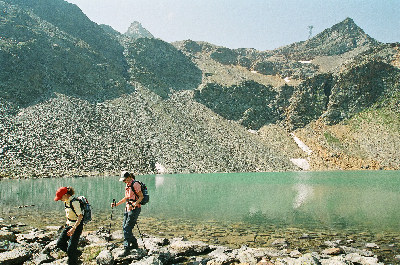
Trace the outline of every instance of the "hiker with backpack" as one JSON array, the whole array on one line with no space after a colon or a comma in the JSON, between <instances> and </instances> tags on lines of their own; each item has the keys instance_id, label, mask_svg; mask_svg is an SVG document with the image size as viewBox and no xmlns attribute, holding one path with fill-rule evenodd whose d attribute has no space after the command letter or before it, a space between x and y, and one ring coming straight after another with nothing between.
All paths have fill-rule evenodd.
<instances>
[{"instance_id":1,"label":"hiker with backpack","mask_svg":"<svg viewBox=\"0 0 400 265\"><path fill-rule=\"evenodd\" d=\"M83 214L79 200L73 197L75 190L71 187L60 187L56 192L55 201L64 201L65 211L67 219L65 228L63 229L59 238L57 242L57 247L67 253L68 259L68 265L73 265L78 264L78 259L82 252L78 250L78 244L83 228L84 223L83 220Z\"/></svg>"},{"instance_id":2,"label":"hiker with backpack","mask_svg":"<svg viewBox=\"0 0 400 265\"><path fill-rule=\"evenodd\" d=\"M120 256L125 256L129 254L131 249L138 249L138 245L137 240L134 235L132 231L137 222L138 217L141 211L141 203L144 197L141 184L135 180L135 175L126 171L123 171L119 180L126 184L125 191L125 196L121 200L116 203L112 203L110 207L115 207L125 203L125 207L123 224L124 242L124 251Z\"/></svg>"}]
</instances>

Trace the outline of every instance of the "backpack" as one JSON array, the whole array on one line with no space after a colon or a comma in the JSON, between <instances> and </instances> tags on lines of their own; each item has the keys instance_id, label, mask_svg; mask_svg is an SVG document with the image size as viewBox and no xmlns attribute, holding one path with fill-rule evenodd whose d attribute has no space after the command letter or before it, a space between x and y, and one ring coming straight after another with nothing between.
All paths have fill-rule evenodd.
<instances>
[{"instance_id":1,"label":"backpack","mask_svg":"<svg viewBox=\"0 0 400 265\"><path fill-rule=\"evenodd\" d=\"M83 214L83 218L82 220L83 224L85 224L92 220L91 213L91 206L88 201L84 196L78 196L80 197L75 197L71 200L70 205L70 207L75 214L76 215L77 215L72 203L74 201L78 200L80 204L81 210Z\"/></svg>"},{"instance_id":2,"label":"backpack","mask_svg":"<svg viewBox=\"0 0 400 265\"><path fill-rule=\"evenodd\" d=\"M140 205L144 205L148 203L149 201L149 196L148 191L146 186L143 182L135 180L134 180L130 186L133 192L135 193L136 197L139 197L135 190L133 186L135 182L137 182L139 183L141 187L141 191L142 191L144 197L140 203Z\"/></svg>"}]
</instances>

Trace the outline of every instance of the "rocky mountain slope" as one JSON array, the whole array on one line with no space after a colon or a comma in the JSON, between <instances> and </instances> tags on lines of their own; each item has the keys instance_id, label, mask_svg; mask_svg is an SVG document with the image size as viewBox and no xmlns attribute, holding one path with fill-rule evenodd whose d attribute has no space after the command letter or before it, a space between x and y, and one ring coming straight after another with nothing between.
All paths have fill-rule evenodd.
<instances>
[{"instance_id":1,"label":"rocky mountain slope","mask_svg":"<svg viewBox=\"0 0 400 265\"><path fill-rule=\"evenodd\" d=\"M0 132L0 176L50 176L114 174L122 168L133 169L138 173L164 172L168 173L300 170L289 161L294 158L307 159L311 170L376 168L399 169L399 142L400 44L381 44L370 37L349 18L306 41L293 44L271 51L259 51L252 49L230 49L203 42L183 41L171 44L155 38L136 21L124 35L105 25L98 25L90 21L76 6L60 0L0 0ZM313 151L305 154L293 141L293 134L303 140Z\"/></svg>"},{"instance_id":2,"label":"rocky mountain slope","mask_svg":"<svg viewBox=\"0 0 400 265\"><path fill-rule=\"evenodd\" d=\"M127 36L133 39L146 38L154 38L154 36L137 21L134 21L130 26L125 34Z\"/></svg>"}]
</instances>

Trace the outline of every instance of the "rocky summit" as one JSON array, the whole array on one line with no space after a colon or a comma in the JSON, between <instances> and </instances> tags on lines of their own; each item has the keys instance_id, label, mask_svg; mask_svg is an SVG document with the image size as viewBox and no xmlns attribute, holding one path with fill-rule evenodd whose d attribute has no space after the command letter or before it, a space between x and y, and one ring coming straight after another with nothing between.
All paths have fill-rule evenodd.
<instances>
[{"instance_id":1,"label":"rocky summit","mask_svg":"<svg viewBox=\"0 0 400 265\"><path fill-rule=\"evenodd\" d=\"M261 51L246 48L230 49L199 41L186 40L170 43L157 39L138 22L133 22L124 35L105 25L98 25L86 17L78 7L62 0L0 0L0 177L42 177L115 174L122 168L133 169L138 173L170 173L361 169L400 169L400 102L400 43L381 43L367 35L350 17L307 40L269 51Z\"/></svg>"}]
</instances>

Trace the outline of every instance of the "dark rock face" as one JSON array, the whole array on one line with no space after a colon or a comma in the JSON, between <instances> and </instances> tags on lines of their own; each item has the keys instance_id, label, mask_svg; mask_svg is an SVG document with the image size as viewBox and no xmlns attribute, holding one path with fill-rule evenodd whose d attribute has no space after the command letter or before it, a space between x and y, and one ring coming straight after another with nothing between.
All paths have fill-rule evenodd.
<instances>
[{"instance_id":1,"label":"dark rock face","mask_svg":"<svg viewBox=\"0 0 400 265\"><path fill-rule=\"evenodd\" d=\"M0 54L0 80L0 97L23 106L30 105L49 97L54 92L58 92L87 99L93 101L102 101L134 90L127 83L127 65L123 53L123 48L119 43L108 36L101 28L91 21L75 6L62 1L10 1L0 2L0 5L6 23L1 23L0 28L2 35Z\"/></svg>"},{"instance_id":2,"label":"dark rock face","mask_svg":"<svg viewBox=\"0 0 400 265\"><path fill-rule=\"evenodd\" d=\"M245 127L254 129L258 129L265 124L272 123L277 120L277 114L274 108L270 105L276 97L276 92L270 87L268 87L253 81L249 81L241 84L228 87L221 86L216 84L210 84L195 93L194 99L205 105L220 115L230 120L237 120Z\"/></svg>"},{"instance_id":3,"label":"dark rock face","mask_svg":"<svg viewBox=\"0 0 400 265\"><path fill-rule=\"evenodd\" d=\"M158 95L164 98L168 97L172 90L192 90L198 87L202 81L202 73L193 62L180 51L170 44L158 39L141 38L129 43L127 47L127 59L131 67L130 73L132 79L145 85Z\"/></svg>"},{"instance_id":4,"label":"dark rock face","mask_svg":"<svg viewBox=\"0 0 400 265\"><path fill-rule=\"evenodd\" d=\"M399 91L399 86L400 70L383 62L371 61L369 62L360 64L337 76L335 83L332 87L332 95L330 98L326 114L324 116L328 123L334 124L344 119L349 118L355 114L371 106L382 98L381 97L385 94L395 93L395 91Z\"/></svg>"},{"instance_id":5,"label":"dark rock face","mask_svg":"<svg viewBox=\"0 0 400 265\"><path fill-rule=\"evenodd\" d=\"M297 87L290 100L290 105L286 111L285 123L290 130L292 130L303 127L310 122L319 118L327 108L327 107L331 93L333 79L331 74L323 74L307 80Z\"/></svg>"}]
</instances>

